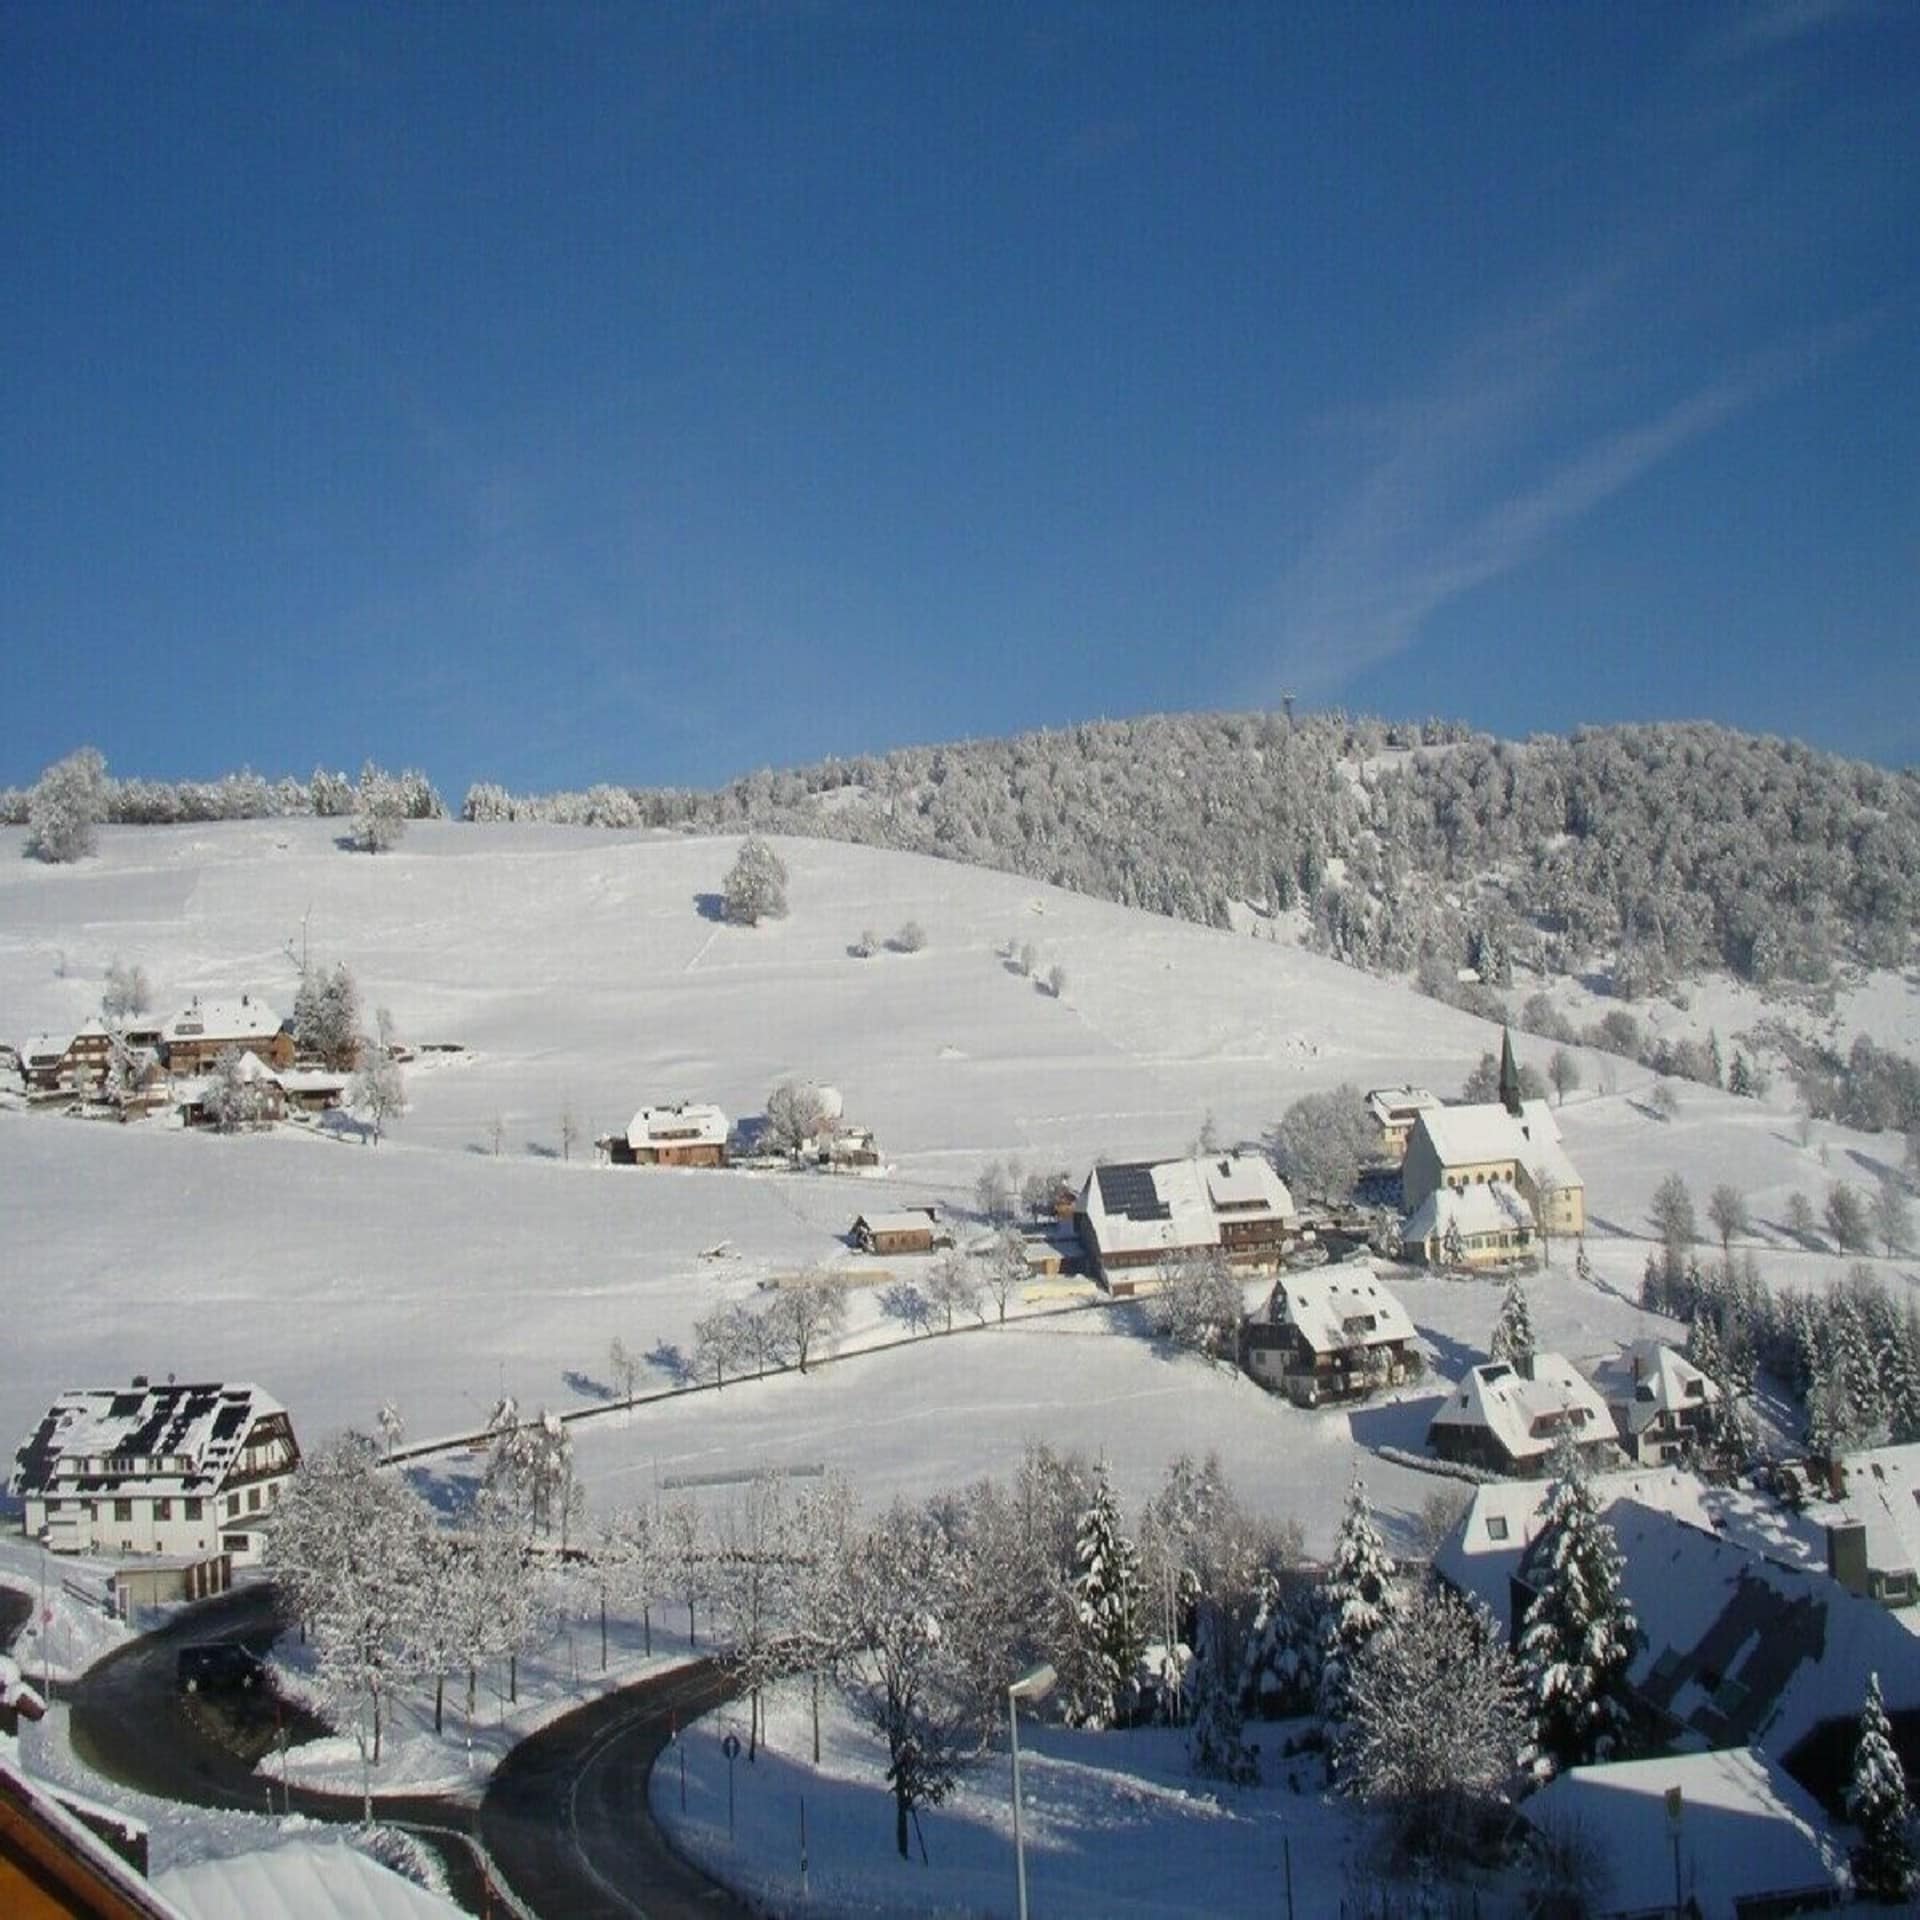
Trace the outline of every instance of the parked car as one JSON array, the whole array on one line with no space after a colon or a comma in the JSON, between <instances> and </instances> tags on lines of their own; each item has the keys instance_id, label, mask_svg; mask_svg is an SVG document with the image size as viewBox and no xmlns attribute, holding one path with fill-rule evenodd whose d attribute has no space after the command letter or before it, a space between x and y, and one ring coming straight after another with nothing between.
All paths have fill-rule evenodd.
<instances>
[{"instance_id":1,"label":"parked car","mask_svg":"<svg viewBox=\"0 0 1920 1920\"><path fill-rule=\"evenodd\" d=\"M210 1643L185 1647L179 1653L177 1675L179 1688L186 1693L246 1693L261 1688L264 1678L263 1662L244 1646L233 1643Z\"/></svg>"}]
</instances>

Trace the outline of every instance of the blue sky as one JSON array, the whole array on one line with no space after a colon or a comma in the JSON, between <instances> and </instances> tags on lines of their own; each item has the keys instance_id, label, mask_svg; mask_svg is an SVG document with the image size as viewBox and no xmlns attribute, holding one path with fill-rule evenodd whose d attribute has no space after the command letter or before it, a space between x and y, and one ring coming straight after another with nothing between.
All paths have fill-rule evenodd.
<instances>
[{"instance_id":1,"label":"blue sky","mask_svg":"<svg viewBox=\"0 0 1920 1920\"><path fill-rule=\"evenodd\" d=\"M129 775L417 763L444 786L712 783L757 766L1144 711L1307 702L1524 732L1621 718L1706 716L1904 765L1920 758L1920 7L1828 0L1745 5L388 5L12 4L0 5L0 643L12 696L0 781L20 781L83 738Z\"/></svg>"}]
</instances>

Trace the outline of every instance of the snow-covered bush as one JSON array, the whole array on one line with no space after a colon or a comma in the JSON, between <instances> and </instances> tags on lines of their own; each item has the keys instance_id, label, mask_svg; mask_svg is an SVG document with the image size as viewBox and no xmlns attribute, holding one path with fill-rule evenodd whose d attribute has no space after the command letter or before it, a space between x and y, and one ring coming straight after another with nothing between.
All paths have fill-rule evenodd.
<instances>
[{"instance_id":1,"label":"snow-covered bush","mask_svg":"<svg viewBox=\"0 0 1920 1920\"><path fill-rule=\"evenodd\" d=\"M30 793L27 812L28 837L27 851L45 863L68 863L92 853L97 845L99 824L108 816L105 762L97 749L84 746L46 769Z\"/></svg>"},{"instance_id":2,"label":"snow-covered bush","mask_svg":"<svg viewBox=\"0 0 1920 1920\"><path fill-rule=\"evenodd\" d=\"M753 926L763 919L784 917L788 910L786 891L788 869L768 845L757 836L749 835L723 883L722 902L725 919L735 924Z\"/></svg>"}]
</instances>

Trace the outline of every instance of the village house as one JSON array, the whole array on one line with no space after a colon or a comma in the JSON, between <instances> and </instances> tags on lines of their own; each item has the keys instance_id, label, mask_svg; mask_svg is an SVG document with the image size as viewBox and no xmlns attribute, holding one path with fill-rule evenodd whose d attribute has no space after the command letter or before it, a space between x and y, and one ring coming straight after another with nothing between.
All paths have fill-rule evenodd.
<instances>
[{"instance_id":1,"label":"village house","mask_svg":"<svg viewBox=\"0 0 1920 1920\"><path fill-rule=\"evenodd\" d=\"M1305 1407L1362 1397L1377 1389L1403 1383L1420 1363L1411 1348L1416 1332L1403 1306L1379 1281L1369 1260L1363 1257L1276 1279L1264 1310L1247 1318L1242 1327L1243 1364L1254 1379Z\"/></svg>"},{"instance_id":2,"label":"village house","mask_svg":"<svg viewBox=\"0 0 1920 1920\"><path fill-rule=\"evenodd\" d=\"M345 1104L351 1082L349 1075L313 1068L291 1068L279 1072L276 1077L283 1091L286 1110L291 1113L312 1114L335 1110Z\"/></svg>"},{"instance_id":3,"label":"village house","mask_svg":"<svg viewBox=\"0 0 1920 1920\"><path fill-rule=\"evenodd\" d=\"M1431 1196L1447 1191L1461 1195L1491 1184L1513 1190L1538 1231L1554 1237L1578 1236L1586 1225L1583 1183L1562 1145L1557 1124L1545 1100L1522 1100L1509 1040L1504 1043L1500 1099L1494 1102L1427 1109L1416 1116L1402 1170L1402 1209L1409 1218L1404 1241L1425 1244L1433 1217L1422 1209Z\"/></svg>"},{"instance_id":4,"label":"village house","mask_svg":"<svg viewBox=\"0 0 1920 1920\"><path fill-rule=\"evenodd\" d=\"M286 1411L254 1385L151 1384L137 1375L129 1389L79 1389L62 1394L17 1452L8 1491L23 1502L25 1532L55 1552L192 1556L219 1553L242 1565L257 1562L264 1548L264 1528L299 1464L298 1449Z\"/></svg>"},{"instance_id":5,"label":"village house","mask_svg":"<svg viewBox=\"0 0 1920 1920\"><path fill-rule=\"evenodd\" d=\"M86 1021L75 1033L69 1043L66 1063L67 1077L76 1090L96 1091L104 1086L110 1073L116 1042L115 1036L98 1016Z\"/></svg>"},{"instance_id":6,"label":"village house","mask_svg":"<svg viewBox=\"0 0 1920 1920\"><path fill-rule=\"evenodd\" d=\"M1827 1571L1845 1587L1890 1609L1903 1610L1920 1602L1920 1444L1908 1443L1847 1454L1829 1463L1826 1486L1816 1485L1799 1516L1824 1534Z\"/></svg>"},{"instance_id":7,"label":"village house","mask_svg":"<svg viewBox=\"0 0 1920 1920\"><path fill-rule=\"evenodd\" d=\"M1275 1271L1294 1238L1296 1217L1290 1192L1262 1155L1234 1152L1154 1163L1121 1163L1096 1166L1079 1195L1074 1221L1096 1277L1116 1295L1129 1295L1158 1283L1163 1264L1218 1251L1236 1266Z\"/></svg>"},{"instance_id":8,"label":"village house","mask_svg":"<svg viewBox=\"0 0 1920 1920\"><path fill-rule=\"evenodd\" d=\"M29 1037L18 1049L19 1068L24 1085L29 1092L54 1092L71 1088L70 1065L71 1034L42 1032Z\"/></svg>"},{"instance_id":9,"label":"village house","mask_svg":"<svg viewBox=\"0 0 1920 1920\"><path fill-rule=\"evenodd\" d=\"M835 1172L859 1172L880 1167L883 1159L871 1129L858 1126L838 1126L832 1132L821 1137L818 1144L820 1162L827 1170Z\"/></svg>"},{"instance_id":10,"label":"village house","mask_svg":"<svg viewBox=\"0 0 1920 1920\"><path fill-rule=\"evenodd\" d=\"M614 1164L704 1167L722 1167L728 1163L729 1120L719 1107L705 1103L682 1102L670 1105L641 1107L634 1115L624 1134L607 1136L598 1143Z\"/></svg>"},{"instance_id":11,"label":"village house","mask_svg":"<svg viewBox=\"0 0 1920 1920\"><path fill-rule=\"evenodd\" d=\"M1617 1456L1614 1425L1606 1406L1590 1382L1563 1355L1537 1352L1527 1374L1506 1361L1491 1361L1472 1367L1435 1413L1428 1429L1428 1448L1438 1457L1513 1477L1528 1477L1544 1473L1563 1434L1591 1465L1610 1464Z\"/></svg>"},{"instance_id":12,"label":"village house","mask_svg":"<svg viewBox=\"0 0 1920 1920\"><path fill-rule=\"evenodd\" d=\"M236 1002L202 1002L196 995L189 1007L171 1018L160 1029L161 1054L169 1071L179 1077L206 1074L228 1048L254 1052L264 1065L277 1070L293 1066L295 1054L294 1039L280 1017L266 1003L243 993Z\"/></svg>"},{"instance_id":13,"label":"village house","mask_svg":"<svg viewBox=\"0 0 1920 1920\"><path fill-rule=\"evenodd\" d=\"M1381 1161L1398 1165L1403 1162L1415 1123L1422 1113L1439 1109L1444 1104L1437 1095L1426 1089L1408 1085L1369 1090L1365 1098L1368 1116L1377 1130L1376 1153Z\"/></svg>"},{"instance_id":14,"label":"village house","mask_svg":"<svg viewBox=\"0 0 1920 1920\"><path fill-rule=\"evenodd\" d=\"M1662 1342L1647 1338L1589 1364L1588 1373L1611 1413L1620 1444L1631 1460L1652 1466L1675 1460L1699 1448L1721 1394L1718 1386L1676 1350Z\"/></svg>"},{"instance_id":15,"label":"village house","mask_svg":"<svg viewBox=\"0 0 1920 1920\"><path fill-rule=\"evenodd\" d=\"M939 1209L935 1205L918 1208L858 1216L852 1224L851 1237L861 1250L870 1254L923 1254L954 1245L953 1235L941 1222Z\"/></svg>"},{"instance_id":16,"label":"village house","mask_svg":"<svg viewBox=\"0 0 1920 1920\"><path fill-rule=\"evenodd\" d=\"M1634 1610L1642 1635L1626 1677L1652 1737L1662 1743L1719 1749L1758 1745L1817 1795L1838 1797L1848 1778L1859 1711L1870 1674L1878 1672L1896 1740L1909 1767L1920 1757L1920 1641L1884 1609L1815 1569L1783 1565L1745 1545L1629 1498L1614 1500L1604 1512L1621 1557L1621 1588ZM1521 1623L1538 1585L1542 1544L1537 1540L1516 1573L1512 1617Z\"/></svg>"}]
</instances>

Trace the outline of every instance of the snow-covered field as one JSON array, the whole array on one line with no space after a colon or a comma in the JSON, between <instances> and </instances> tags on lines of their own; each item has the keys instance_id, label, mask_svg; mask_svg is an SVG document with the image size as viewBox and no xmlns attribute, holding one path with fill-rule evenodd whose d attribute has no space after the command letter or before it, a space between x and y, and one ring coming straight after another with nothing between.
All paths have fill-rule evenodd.
<instances>
[{"instance_id":1,"label":"snow-covered field","mask_svg":"<svg viewBox=\"0 0 1920 1920\"><path fill-rule=\"evenodd\" d=\"M107 830L99 858L65 869L19 859L19 833L0 833L0 1027L17 1036L85 1018L114 956L146 967L160 1008L247 989L290 1007L298 950L354 969L366 1008L389 1007L402 1039L460 1045L409 1070L412 1111L377 1149L302 1128L240 1139L0 1111L8 1261L0 1286L9 1362L0 1376L0 1432L22 1435L59 1388L147 1374L255 1379L286 1402L309 1442L396 1401L414 1437L471 1429L503 1388L527 1406L590 1406L609 1377L608 1345L689 1347L693 1322L716 1303L811 1262L859 1263L841 1238L856 1211L932 1200L962 1207L989 1158L1082 1172L1096 1156L1182 1152L1210 1113L1223 1140L1256 1136L1305 1090L1415 1080L1450 1093L1498 1035L1484 1023L1290 946L1161 919L990 872L846 845L786 841L792 916L750 931L718 923L712 900L738 842L537 828L422 824L386 857L341 852L326 821ZM987 1330L586 1423L575 1430L595 1506L634 1499L660 1475L739 1471L762 1461L843 1465L875 1499L1005 1469L1027 1436L1105 1454L1136 1495L1178 1450L1219 1450L1251 1505L1299 1516L1322 1546L1362 1441L1419 1442L1415 1408L1307 1417L1214 1367L1162 1357L1118 1316L1074 1315L1044 1326ZM1617 1094L1576 1093L1563 1112L1568 1146L1587 1178L1596 1285L1578 1285L1566 1249L1533 1291L1544 1339L1586 1353L1645 1324L1633 1304L1652 1189L1676 1168L1700 1197L1723 1178L1749 1195L1770 1277L1828 1278L1844 1263L1785 1246L1785 1197L1885 1165L1887 1143L1822 1125L1804 1148L1786 1111L1688 1087L1670 1124L1643 1107L1647 1075L1616 1061ZM619 1169L560 1159L560 1114L570 1106L589 1135L618 1128L641 1102L690 1096L750 1114L789 1075L833 1082L893 1163L884 1179ZM1488 1286L1408 1279L1405 1296L1444 1376L1478 1356L1496 1307ZM1366 1469L1390 1518L1416 1509L1431 1481L1375 1460ZM1009 939L1066 968L1065 996L1046 995L999 958ZM913 918L928 932L925 952L853 958L852 943ZM871 1292L855 1296L855 1339L894 1336Z\"/></svg>"},{"instance_id":2,"label":"snow-covered field","mask_svg":"<svg viewBox=\"0 0 1920 1920\"><path fill-rule=\"evenodd\" d=\"M653 1770L653 1812L682 1851L774 1911L846 1916L886 1913L1010 1914L1017 1910L1009 1767L1004 1751L965 1773L949 1803L922 1813L911 1860L897 1856L882 1744L835 1699L823 1711L821 1767L811 1765L811 1724L805 1687L779 1690L768 1704L768 1746L748 1765L744 1714L712 1716L684 1738L686 1805L683 1813L678 1748ZM1022 1823L1031 1910L1062 1916L1207 1915L1246 1911L1287 1914L1287 1876L1299 1915L1337 1914L1357 1854L1364 1861L1370 1824L1351 1804L1288 1788L1288 1762L1271 1755L1262 1787L1232 1790L1194 1779L1187 1767L1184 1730L1160 1728L1090 1735L1039 1723L1021 1728ZM729 1836L727 1763L720 1742L737 1726L741 1752L733 1766L733 1832ZM1318 1762L1297 1763L1304 1788L1318 1784ZM1249 1732L1270 1742L1294 1729L1265 1725ZM800 1868L803 1799L807 1863L804 1899Z\"/></svg>"}]
</instances>

